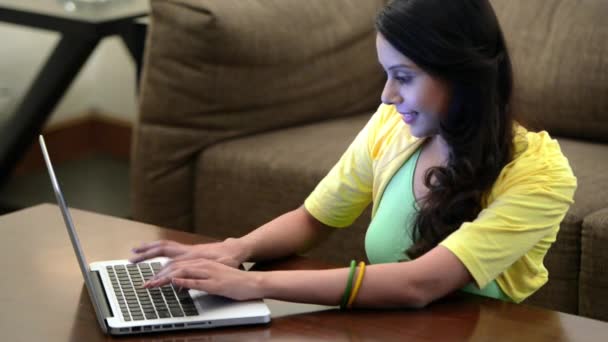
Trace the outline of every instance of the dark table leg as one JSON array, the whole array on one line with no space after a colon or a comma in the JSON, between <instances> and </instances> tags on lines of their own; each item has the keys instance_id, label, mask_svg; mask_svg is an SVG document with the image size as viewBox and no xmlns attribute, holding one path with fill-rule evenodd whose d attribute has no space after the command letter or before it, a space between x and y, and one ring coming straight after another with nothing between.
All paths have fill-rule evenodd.
<instances>
[{"instance_id":1,"label":"dark table leg","mask_svg":"<svg viewBox=\"0 0 608 342\"><path fill-rule=\"evenodd\" d=\"M120 35L124 43L134 60L136 68L136 84L138 87L143 63L143 58L145 47L145 43L147 31L147 23L137 20L130 24L121 31Z\"/></svg>"},{"instance_id":2,"label":"dark table leg","mask_svg":"<svg viewBox=\"0 0 608 342\"><path fill-rule=\"evenodd\" d=\"M0 186L8 181L11 172L26 150L35 140L45 122L83 65L99 42L99 38L85 38L78 36L64 35L55 48L14 114L0 130Z\"/></svg>"}]
</instances>

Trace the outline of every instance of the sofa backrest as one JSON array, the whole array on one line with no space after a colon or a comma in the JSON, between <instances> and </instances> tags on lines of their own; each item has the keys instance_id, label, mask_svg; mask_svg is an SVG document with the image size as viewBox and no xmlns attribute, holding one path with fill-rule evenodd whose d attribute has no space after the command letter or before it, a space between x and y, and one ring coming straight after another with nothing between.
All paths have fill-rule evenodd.
<instances>
[{"instance_id":1,"label":"sofa backrest","mask_svg":"<svg viewBox=\"0 0 608 342\"><path fill-rule=\"evenodd\" d=\"M505 34L515 71L514 111L529 125L547 130L554 135L608 142L608 0L553 0L549 1L511 0L491 0Z\"/></svg>"},{"instance_id":2,"label":"sofa backrest","mask_svg":"<svg viewBox=\"0 0 608 342\"><path fill-rule=\"evenodd\" d=\"M330 118L373 111L378 106L383 77L375 52L374 16L386 1L376 0L152 0L152 20L149 42L155 46L148 49L141 99L141 122L175 125L226 131L229 136L283 127Z\"/></svg>"},{"instance_id":3,"label":"sofa backrest","mask_svg":"<svg viewBox=\"0 0 608 342\"><path fill-rule=\"evenodd\" d=\"M264 131L342 116L372 112L378 105L384 77L375 53L374 17L386 0L151 0L151 22L148 31L140 92L140 114L134 133L131 164L131 198L133 217L138 220L168 227L190 230L193 224L194 161L207 146L224 140Z\"/></svg>"}]
</instances>

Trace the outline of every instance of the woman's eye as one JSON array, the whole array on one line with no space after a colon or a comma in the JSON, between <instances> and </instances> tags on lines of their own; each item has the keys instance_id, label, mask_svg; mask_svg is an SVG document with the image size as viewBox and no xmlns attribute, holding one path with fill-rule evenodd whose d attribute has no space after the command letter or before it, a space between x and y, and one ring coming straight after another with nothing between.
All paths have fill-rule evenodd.
<instances>
[{"instance_id":1,"label":"woman's eye","mask_svg":"<svg viewBox=\"0 0 608 342\"><path fill-rule=\"evenodd\" d=\"M413 79L413 77L411 76L397 76L393 78L401 84L410 84Z\"/></svg>"}]
</instances>

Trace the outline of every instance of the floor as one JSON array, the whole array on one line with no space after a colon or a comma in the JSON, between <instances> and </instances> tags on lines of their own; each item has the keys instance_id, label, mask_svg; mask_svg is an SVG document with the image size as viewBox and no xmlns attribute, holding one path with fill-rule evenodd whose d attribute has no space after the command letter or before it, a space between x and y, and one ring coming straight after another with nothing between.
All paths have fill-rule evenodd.
<instances>
[{"instance_id":1,"label":"floor","mask_svg":"<svg viewBox=\"0 0 608 342\"><path fill-rule=\"evenodd\" d=\"M66 202L71 207L124 218L130 218L129 199L129 167L128 162L120 160L101 154L97 154L78 160L54 165L56 174ZM38 171L12 178L0 191L0 214L42 203L56 203L49 177L45 169Z\"/></svg>"}]
</instances>

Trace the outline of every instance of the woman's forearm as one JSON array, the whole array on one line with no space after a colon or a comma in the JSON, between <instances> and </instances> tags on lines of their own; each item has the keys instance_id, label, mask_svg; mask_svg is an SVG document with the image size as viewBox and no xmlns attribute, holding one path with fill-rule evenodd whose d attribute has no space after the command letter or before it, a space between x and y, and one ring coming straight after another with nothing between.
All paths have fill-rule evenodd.
<instances>
[{"instance_id":1,"label":"woman's forearm","mask_svg":"<svg viewBox=\"0 0 608 342\"><path fill-rule=\"evenodd\" d=\"M334 306L339 305L344 294L350 268L340 268L340 269L306 271L285 271L263 272L257 273L258 283L265 298L269 298L294 302L309 303ZM420 307L425 305L419 290L403 276L404 272L404 265L391 264L371 265L366 268L361 287L353 306L376 308L409 307Z\"/></svg>"},{"instance_id":2,"label":"woman's forearm","mask_svg":"<svg viewBox=\"0 0 608 342\"><path fill-rule=\"evenodd\" d=\"M438 246L417 259L405 262L380 264L366 266L362 283L353 306L373 308L391 308L402 307L419 308L460 288L474 280L464 265L453 253L443 246ZM348 267L330 270L257 272L255 278L263 297L289 301L330 305L338 305L345 290L349 271ZM356 269L355 278L360 270Z\"/></svg>"},{"instance_id":3,"label":"woman's forearm","mask_svg":"<svg viewBox=\"0 0 608 342\"><path fill-rule=\"evenodd\" d=\"M297 209L282 215L258 228L250 233L236 240L242 245L245 252L245 261L259 261L275 259L295 254L307 250L328 235L331 229L323 225L309 214L303 206Z\"/></svg>"}]
</instances>

